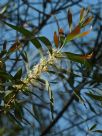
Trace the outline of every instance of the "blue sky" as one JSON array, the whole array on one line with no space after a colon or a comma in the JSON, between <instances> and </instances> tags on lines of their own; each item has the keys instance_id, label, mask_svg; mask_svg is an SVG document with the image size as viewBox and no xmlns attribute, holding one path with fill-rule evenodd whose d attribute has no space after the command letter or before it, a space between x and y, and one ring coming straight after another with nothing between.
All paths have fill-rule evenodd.
<instances>
[{"instance_id":1,"label":"blue sky","mask_svg":"<svg viewBox=\"0 0 102 136\"><path fill-rule=\"evenodd\" d=\"M42 29L41 34L45 36L51 41L53 41L53 35L54 31L57 31L57 25L55 24L52 24L48 25ZM101 3L102 0L83 0L81 4L80 2L80 4L86 7L90 5L91 4L95 5L96 3L100 1ZM68 27L66 28L67 21L66 20L61 22L60 23L60 27L61 27L66 31L68 31ZM66 127L67 126L66 122L65 124L63 119L62 118L59 122L59 124L62 124L62 129ZM73 13L76 12L76 9L79 13L80 8L76 6L75 5L72 9L71 7L71 10ZM67 14L65 16L65 12L64 14L63 11L62 12L56 15L54 15L58 18L61 18L63 15L63 17L66 16ZM94 35L94 37L97 35L93 34L93 32L91 33L87 36L86 35L85 39L86 41L88 37L89 38ZM6 36L9 40L9 37L12 37L10 36L14 34L13 33L9 33L9 35L7 33ZM74 21L75 25L78 19L78 16L74 16L75 20ZM8 0L1 0L0 3L1 4L2 4ZM73 45L72 47L70 46L69 51L70 49L73 53ZM54 17L53 15L52 17L49 21L53 19L54 21ZM59 105L56 105L56 108L59 108ZM90 4L85 4L88 2ZM32 54L29 54L29 58L30 56ZM93 10L93 7L90 8ZM81 134L80 134L81 136L83 135ZM33 13L32 14L33 16Z\"/></svg>"}]
</instances>

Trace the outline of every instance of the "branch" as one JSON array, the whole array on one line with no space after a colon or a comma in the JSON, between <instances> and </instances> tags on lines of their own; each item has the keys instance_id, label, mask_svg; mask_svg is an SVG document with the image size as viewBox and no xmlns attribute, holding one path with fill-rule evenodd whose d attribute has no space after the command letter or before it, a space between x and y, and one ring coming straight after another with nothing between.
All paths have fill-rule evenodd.
<instances>
[{"instance_id":1,"label":"branch","mask_svg":"<svg viewBox=\"0 0 102 136\"><path fill-rule=\"evenodd\" d=\"M56 118L52 121L48 127L42 132L41 136L45 136L50 130L58 121L62 116L67 109L69 108L76 96L75 93L81 92L80 91L84 86L84 84L85 86L87 82L86 81L85 79L84 81L75 88L75 91L73 91L72 95L61 111L59 113Z\"/></svg>"}]
</instances>

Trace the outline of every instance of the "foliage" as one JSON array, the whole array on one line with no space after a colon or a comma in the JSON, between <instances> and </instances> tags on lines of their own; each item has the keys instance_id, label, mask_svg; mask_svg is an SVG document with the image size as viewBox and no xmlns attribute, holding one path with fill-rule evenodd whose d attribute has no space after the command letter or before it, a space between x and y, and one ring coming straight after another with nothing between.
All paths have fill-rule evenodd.
<instances>
[{"instance_id":1,"label":"foliage","mask_svg":"<svg viewBox=\"0 0 102 136\"><path fill-rule=\"evenodd\" d=\"M54 44L45 36L38 35L34 35L33 31L31 31L21 26L12 24L11 22L5 21L4 14L8 7L4 7L0 13L2 16L1 23L6 26L12 29L21 35L16 39L12 45L8 49L6 42L2 45L3 47L0 53L0 114L1 118L0 120L4 126L0 130L0 135L6 134L10 127L12 128L7 135L17 135L23 132L26 127L26 123L31 127L33 132L34 127L29 120L26 116L30 114L35 121L39 124L40 128L39 133L43 131L42 135L46 134L55 124L68 107L68 103L64 109L63 109L61 114L58 114L58 118L55 117L55 102L56 102L54 94L56 90L53 86L57 86L57 82L61 79L62 83L66 82L72 89L71 96L68 92L70 98L68 102L69 103L75 100L79 103L81 102L86 106L86 102L92 112L95 114L98 114L95 109L91 104L90 100L91 101L96 100L101 107L102 96L101 93L99 94L91 92L91 91L87 92L85 98L81 94L81 90L88 82L92 85L101 82L101 78L95 78L96 82L94 82L90 83L90 80L87 80L88 75L94 67L92 60L95 52L91 51L90 53L83 54L73 53L65 49L69 43L78 38L81 38L89 34L92 28L90 26L89 30L82 32L82 28L84 30L86 26L90 24L94 16L90 15L89 9L82 8L80 11L80 18L77 24L73 28L73 22L74 18L70 10L68 10L67 16L70 33L66 33L64 29L60 27L58 28L58 32L55 31L53 37ZM29 67L29 63L28 52L22 49L26 46L24 45L30 46L29 43L30 41L40 54L40 61L36 64L32 63L32 67ZM17 70L9 72L7 68L8 60L13 56L19 52L21 58L14 58L15 62L21 61L25 63L25 70L21 67ZM75 82L75 78L79 78L81 77L78 73L74 73L72 67L62 67L66 64L61 65L61 62L76 64L75 69L79 68L82 73L83 78L82 83L79 80L80 84L76 87L74 87L76 83ZM40 115L45 111L39 109L41 103L41 108L45 107L46 109L50 109L52 124L46 130L46 123L43 127L44 121L44 115ZM89 132L96 133L102 133L102 130L96 129L97 125L95 122L88 130ZM2 118L7 119L9 123L9 127L3 124ZM37 97L41 102L37 106L35 97ZM46 98L42 97L42 93L45 93ZM30 99L35 100L31 103ZM60 94L61 99L64 96ZM50 75L50 78L46 77ZM55 77L55 80L51 80Z\"/></svg>"}]
</instances>

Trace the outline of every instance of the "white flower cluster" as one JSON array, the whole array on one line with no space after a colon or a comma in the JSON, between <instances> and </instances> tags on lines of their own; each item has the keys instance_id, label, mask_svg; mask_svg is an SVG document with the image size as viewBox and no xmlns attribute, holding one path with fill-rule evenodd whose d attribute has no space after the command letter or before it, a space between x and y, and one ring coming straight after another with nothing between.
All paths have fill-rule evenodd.
<instances>
[{"instance_id":1,"label":"white flower cluster","mask_svg":"<svg viewBox=\"0 0 102 136\"><path fill-rule=\"evenodd\" d=\"M15 85L12 87L16 87L19 91L25 88L30 86L32 83L34 86L34 82L40 77L41 73L46 72L48 71L49 67L50 66L54 64L55 64L58 59L58 58L62 57L62 56L61 52L56 51L58 50L53 50L51 55L50 53L46 58L42 58L39 63L35 66L34 66L32 70L30 70L26 78L21 80L23 81L22 82L25 84L19 85Z\"/></svg>"},{"instance_id":2,"label":"white flower cluster","mask_svg":"<svg viewBox=\"0 0 102 136\"><path fill-rule=\"evenodd\" d=\"M62 57L61 53L56 50L53 50L51 55L50 53L47 58L42 58L39 63L40 64L38 64L35 66L33 68L29 73L26 79L25 78L23 82L27 85L31 83L34 83L34 79L35 81L38 77L39 79L39 75L40 77L41 73L46 72L48 71L49 65L50 65L54 64L59 57Z\"/></svg>"}]
</instances>

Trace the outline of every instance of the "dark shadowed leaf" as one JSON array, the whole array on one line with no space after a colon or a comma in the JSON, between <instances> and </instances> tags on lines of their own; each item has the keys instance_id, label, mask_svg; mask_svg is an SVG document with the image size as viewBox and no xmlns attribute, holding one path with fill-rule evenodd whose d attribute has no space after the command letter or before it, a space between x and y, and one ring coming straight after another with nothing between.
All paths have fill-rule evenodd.
<instances>
[{"instance_id":1,"label":"dark shadowed leaf","mask_svg":"<svg viewBox=\"0 0 102 136\"><path fill-rule=\"evenodd\" d=\"M38 39L39 38L33 38L35 39L31 39L31 41L36 48L40 50L41 53L43 51L41 50L42 48L41 44Z\"/></svg>"},{"instance_id":2,"label":"dark shadowed leaf","mask_svg":"<svg viewBox=\"0 0 102 136\"><path fill-rule=\"evenodd\" d=\"M68 10L68 21L70 32L72 31L72 14L70 10Z\"/></svg>"},{"instance_id":3,"label":"dark shadowed leaf","mask_svg":"<svg viewBox=\"0 0 102 136\"><path fill-rule=\"evenodd\" d=\"M102 130L96 130L92 132L102 133Z\"/></svg>"},{"instance_id":4,"label":"dark shadowed leaf","mask_svg":"<svg viewBox=\"0 0 102 136\"><path fill-rule=\"evenodd\" d=\"M15 26L11 24L4 21L3 20L4 23L13 29L21 33L25 36L32 36L33 35L30 31L26 29L21 26Z\"/></svg>"},{"instance_id":5,"label":"dark shadowed leaf","mask_svg":"<svg viewBox=\"0 0 102 136\"><path fill-rule=\"evenodd\" d=\"M97 124L95 124L90 127L92 128L89 128L90 131L94 130L96 128Z\"/></svg>"},{"instance_id":6,"label":"dark shadowed leaf","mask_svg":"<svg viewBox=\"0 0 102 136\"><path fill-rule=\"evenodd\" d=\"M26 29L20 26L15 26L6 22L3 21L4 23L13 29L21 33L27 38L29 37L29 39L37 49L40 49L40 52L42 47L41 45L39 41L38 42L38 38L36 38L32 35L34 34L33 33ZM31 38L33 36L35 38Z\"/></svg>"},{"instance_id":7,"label":"dark shadowed leaf","mask_svg":"<svg viewBox=\"0 0 102 136\"><path fill-rule=\"evenodd\" d=\"M75 77L75 76L73 72L73 69L71 69L69 77L67 81L68 81L69 85L73 88L74 83L75 79L74 81Z\"/></svg>"},{"instance_id":8,"label":"dark shadowed leaf","mask_svg":"<svg viewBox=\"0 0 102 136\"><path fill-rule=\"evenodd\" d=\"M3 44L3 50L6 50L7 45L7 41L5 40Z\"/></svg>"},{"instance_id":9,"label":"dark shadowed leaf","mask_svg":"<svg viewBox=\"0 0 102 136\"><path fill-rule=\"evenodd\" d=\"M97 95L93 94L90 92L91 93L86 93L86 95L93 99L97 101L102 101L102 96L101 95Z\"/></svg>"},{"instance_id":10,"label":"dark shadowed leaf","mask_svg":"<svg viewBox=\"0 0 102 136\"><path fill-rule=\"evenodd\" d=\"M44 43L48 49L51 54L52 52L52 45L50 41L44 36L40 36L37 38L41 40L40 41Z\"/></svg>"},{"instance_id":11,"label":"dark shadowed leaf","mask_svg":"<svg viewBox=\"0 0 102 136\"><path fill-rule=\"evenodd\" d=\"M22 68L20 68L14 76L14 79L17 80L21 79L22 73Z\"/></svg>"},{"instance_id":12,"label":"dark shadowed leaf","mask_svg":"<svg viewBox=\"0 0 102 136\"><path fill-rule=\"evenodd\" d=\"M17 102L16 101L14 106L15 106L14 114L17 119L21 121L23 117L24 114L23 109L21 104Z\"/></svg>"},{"instance_id":13,"label":"dark shadowed leaf","mask_svg":"<svg viewBox=\"0 0 102 136\"><path fill-rule=\"evenodd\" d=\"M13 122L17 123L21 128L23 128L22 125L22 123L15 118L17 117L13 116L15 115L9 112L8 115L9 119Z\"/></svg>"},{"instance_id":14,"label":"dark shadowed leaf","mask_svg":"<svg viewBox=\"0 0 102 136\"><path fill-rule=\"evenodd\" d=\"M7 90L5 93L4 99L5 103L8 103L11 99L12 101L13 95L14 97L14 92L10 90Z\"/></svg>"},{"instance_id":15,"label":"dark shadowed leaf","mask_svg":"<svg viewBox=\"0 0 102 136\"><path fill-rule=\"evenodd\" d=\"M0 70L0 79L9 80L13 80L13 76L6 72L2 70Z\"/></svg>"},{"instance_id":16,"label":"dark shadowed leaf","mask_svg":"<svg viewBox=\"0 0 102 136\"><path fill-rule=\"evenodd\" d=\"M24 50L21 54L22 57L25 62L28 63L28 59L27 54Z\"/></svg>"},{"instance_id":17,"label":"dark shadowed leaf","mask_svg":"<svg viewBox=\"0 0 102 136\"><path fill-rule=\"evenodd\" d=\"M90 109L93 113L97 114L94 108L90 102L86 99L85 99Z\"/></svg>"},{"instance_id":18,"label":"dark shadowed leaf","mask_svg":"<svg viewBox=\"0 0 102 136\"><path fill-rule=\"evenodd\" d=\"M34 114L37 121L41 124L42 120L41 119L41 115L40 115L38 107L36 105L32 104L32 109Z\"/></svg>"}]
</instances>

